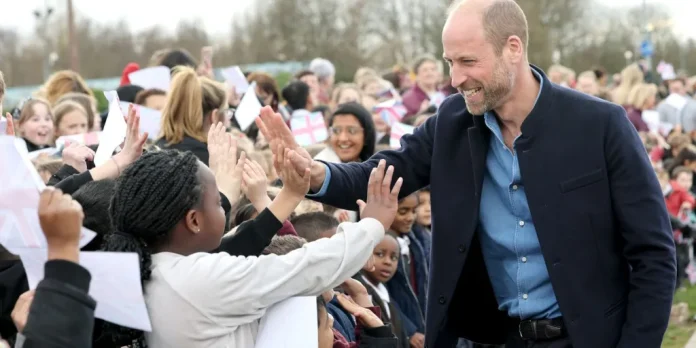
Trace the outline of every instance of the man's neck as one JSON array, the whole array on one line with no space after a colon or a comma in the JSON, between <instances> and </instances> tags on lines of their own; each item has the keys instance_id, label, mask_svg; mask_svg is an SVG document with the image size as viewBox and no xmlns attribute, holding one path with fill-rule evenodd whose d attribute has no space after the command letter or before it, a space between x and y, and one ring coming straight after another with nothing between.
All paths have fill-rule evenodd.
<instances>
[{"instance_id":1,"label":"man's neck","mask_svg":"<svg viewBox=\"0 0 696 348\"><path fill-rule=\"evenodd\" d=\"M540 89L540 83L535 77L530 67L519 77L511 92L508 100L502 105L494 110L496 113L503 127L508 128L513 134L517 134L521 133L521 125L533 109Z\"/></svg>"}]
</instances>

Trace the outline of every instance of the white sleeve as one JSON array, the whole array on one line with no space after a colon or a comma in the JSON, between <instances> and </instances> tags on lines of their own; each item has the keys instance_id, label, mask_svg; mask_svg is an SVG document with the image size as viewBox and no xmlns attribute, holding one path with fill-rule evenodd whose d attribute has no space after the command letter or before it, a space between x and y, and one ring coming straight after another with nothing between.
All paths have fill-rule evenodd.
<instances>
[{"instance_id":1,"label":"white sleeve","mask_svg":"<svg viewBox=\"0 0 696 348\"><path fill-rule=\"evenodd\" d=\"M331 238L317 240L285 255L266 255L258 257L238 257L223 253L214 254L202 253L191 255L160 271L174 290L196 307L217 322L224 325L224 318L232 319L241 316L255 315L262 316L266 308L278 302L294 296L315 296L338 285L358 272L368 260L377 244L381 241L385 233L384 228L380 222L370 217L356 223L345 222L339 225L336 234Z\"/></svg>"}]
</instances>

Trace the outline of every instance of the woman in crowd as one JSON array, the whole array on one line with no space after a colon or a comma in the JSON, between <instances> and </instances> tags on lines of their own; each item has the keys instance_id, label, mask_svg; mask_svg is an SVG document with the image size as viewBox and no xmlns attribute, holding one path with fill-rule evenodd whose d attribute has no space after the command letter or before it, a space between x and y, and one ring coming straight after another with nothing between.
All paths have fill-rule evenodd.
<instances>
[{"instance_id":1,"label":"woman in crowd","mask_svg":"<svg viewBox=\"0 0 696 348\"><path fill-rule=\"evenodd\" d=\"M181 151L190 151L200 159L204 164L208 165L209 155L206 144L208 131L213 124L223 120L227 113L227 98L225 89L223 85L206 77L200 77L192 68L181 66L176 68L172 80L168 98L161 116L161 132L156 144L162 148L175 149Z\"/></svg>"},{"instance_id":2,"label":"woman in crowd","mask_svg":"<svg viewBox=\"0 0 696 348\"><path fill-rule=\"evenodd\" d=\"M93 93L84 80L78 73L70 70L62 70L53 74L45 83L39 92L39 96L44 98L53 106L55 106L59 98L66 94L73 92L84 94L94 97Z\"/></svg>"},{"instance_id":3,"label":"woman in crowd","mask_svg":"<svg viewBox=\"0 0 696 348\"><path fill-rule=\"evenodd\" d=\"M649 130L648 126L642 117L643 111L648 110L654 110L656 105L656 99L658 90L657 86L653 84L642 83L634 86L627 100L627 105L625 106L627 113L629 119L638 132L648 132Z\"/></svg>"},{"instance_id":4,"label":"woman in crowd","mask_svg":"<svg viewBox=\"0 0 696 348\"><path fill-rule=\"evenodd\" d=\"M629 104L629 95L634 87L644 82L644 74L638 64L631 64L623 69L621 73L621 84L612 92L612 101L617 104L621 105L625 107Z\"/></svg>"},{"instance_id":5,"label":"woman in crowd","mask_svg":"<svg viewBox=\"0 0 696 348\"><path fill-rule=\"evenodd\" d=\"M328 125L330 131L329 146L317 155L314 159L336 163L361 162L366 160L374 154L375 144L375 129L370 112L357 103L347 103L338 106L338 109L330 116Z\"/></svg>"},{"instance_id":6,"label":"woman in crowd","mask_svg":"<svg viewBox=\"0 0 696 348\"><path fill-rule=\"evenodd\" d=\"M407 117L415 115L425 110L429 106L431 96L437 92L437 86L439 77L437 61L433 56L424 56L417 59L413 66L413 71L416 77L416 84L403 95L403 103L407 110Z\"/></svg>"}]
</instances>

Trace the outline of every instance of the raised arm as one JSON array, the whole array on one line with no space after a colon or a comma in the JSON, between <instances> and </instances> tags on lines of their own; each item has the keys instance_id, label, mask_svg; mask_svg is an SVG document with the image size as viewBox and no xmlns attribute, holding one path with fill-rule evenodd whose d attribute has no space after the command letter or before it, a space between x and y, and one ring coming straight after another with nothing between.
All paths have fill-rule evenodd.
<instances>
[{"instance_id":1,"label":"raised arm","mask_svg":"<svg viewBox=\"0 0 696 348\"><path fill-rule=\"evenodd\" d=\"M274 114L270 108L263 108L260 118L256 122L260 130L269 141L274 154L278 152L280 147L294 149L295 153L290 158L298 171L307 167L311 168L310 188L312 193L308 197L314 200L344 209L357 210L356 199L364 199L368 180L371 170L377 167L380 160L385 160L387 165L393 165L395 169L395 177L402 177L404 181L400 196L402 197L430 184L430 171L437 117L430 117L423 126L417 128L413 135L405 135L401 140L402 149L379 152L367 161L360 163L334 164L314 161L308 153L296 143L292 134L279 114Z\"/></svg>"}]
</instances>

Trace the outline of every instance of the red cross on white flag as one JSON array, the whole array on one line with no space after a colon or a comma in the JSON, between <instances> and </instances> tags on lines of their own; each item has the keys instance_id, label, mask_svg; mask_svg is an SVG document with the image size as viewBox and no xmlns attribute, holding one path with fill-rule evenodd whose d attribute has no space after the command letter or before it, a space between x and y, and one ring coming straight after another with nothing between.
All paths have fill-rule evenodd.
<instances>
[{"instance_id":1,"label":"red cross on white flag","mask_svg":"<svg viewBox=\"0 0 696 348\"><path fill-rule=\"evenodd\" d=\"M304 114L296 113L292 116L290 127L297 143L301 146L307 146L325 141L328 137L328 132L324 120L322 112L315 112L313 113L308 113Z\"/></svg>"}]
</instances>

